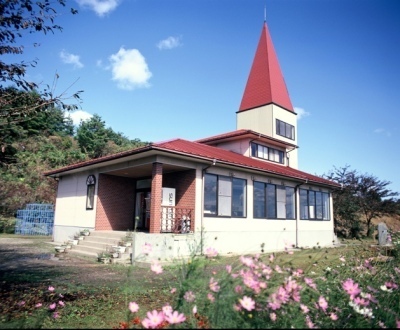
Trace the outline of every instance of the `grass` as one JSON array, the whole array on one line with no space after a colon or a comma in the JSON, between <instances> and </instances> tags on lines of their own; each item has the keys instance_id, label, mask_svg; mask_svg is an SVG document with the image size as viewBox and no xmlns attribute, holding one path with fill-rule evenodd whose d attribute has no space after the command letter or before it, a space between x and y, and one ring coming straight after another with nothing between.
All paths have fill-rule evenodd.
<instances>
[{"instance_id":1,"label":"grass","mask_svg":"<svg viewBox=\"0 0 400 330\"><path fill-rule=\"evenodd\" d=\"M347 297L340 292L340 282L351 276L361 283L380 284L391 277L399 284L399 274L392 271L399 263L398 257L393 259L392 250L370 248L377 243L373 240L348 240L344 246L332 248L318 247L274 254L274 261L270 260L271 253L260 254L259 258L247 256L253 264L280 267L281 273L275 270L265 291L255 294L239 281L240 277L232 278L232 274L252 270L245 267L239 256L217 256L213 258L195 257L187 261L179 261L169 266L164 266L161 274L153 273L151 269L117 265L100 265L90 260L76 259L69 263L40 261L36 265L26 262L35 255L50 253L53 247L48 244L48 238L38 237L17 237L13 235L0 235L0 242L2 238L18 238L32 242L28 244L15 245L15 249L5 250L0 243L0 257L5 257L18 252L19 267L1 268L0 273L0 328L72 328L76 329L95 328L140 327L130 323L134 315L128 311L129 302L136 302L140 307L140 316L142 321L147 311L161 310L167 303L188 316L185 325L174 325L193 328L206 327L219 328L240 327L244 328L271 327L281 328L288 327L302 328L307 325L297 303L286 305L275 311L278 316L291 315L285 322L272 322L269 315L260 310L248 311L242 308L237 312L231 307L245 294L253 299L257 305L266 304L272 293L299 269L318 284L318 292L310 289L302 282L304 303L309 303L310 314L314 319L314 325L319 327L352 328L377 327L378 323L360 318L342 300ZM313 305L321 295L329 298L329 306L336 304L337 310L332 307L332 313L351 315L350 322L346 319L335 322L323 317L323 313ZM397 315L385 314L387 326L394 326L400 310L399 290L395 290L394 294L388 296L395 306L388 305ZM197 295L196 306L200 311L195 318L189 318L194 305L185 301L184 294L190 290ZM355 271L367 258L373 258L374 275L370 275L362 270L359 274ZM209 291L212 277L221 288L217 291ZM243 291L240 296L233 291L239 284ZM49 311L48 306L57 303L56 309ZM232 269L231 274L225 269L228 264ZM210 293L217 301L211 302ZM61 309L60 300L66 305ZM43 304L41 308L35 307L39 303ZM54 291L49 291L49 287L54 287ZM171 294L173 287L177 291ZM361 282L368 277L368 282Z\"/></svg>"}]
</instances>

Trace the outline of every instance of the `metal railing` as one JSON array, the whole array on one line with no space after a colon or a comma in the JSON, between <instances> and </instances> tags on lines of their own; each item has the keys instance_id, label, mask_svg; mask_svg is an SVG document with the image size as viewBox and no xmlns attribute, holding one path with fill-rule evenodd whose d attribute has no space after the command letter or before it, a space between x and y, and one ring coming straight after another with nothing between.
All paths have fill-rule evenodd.
<instances>
[{"instance_id":1,"label":"metal railing","mask_svg":"<svg viewBox=\"0 0 400 330\"><path fill-rule=\"evenodd\" d=\"M161 206L161 226L160 233L179 233L183 234L192 232L191 225L192 216L193 212L193 209L185 208L181 208L169 206Z\"/></svg>"}]
</instances>

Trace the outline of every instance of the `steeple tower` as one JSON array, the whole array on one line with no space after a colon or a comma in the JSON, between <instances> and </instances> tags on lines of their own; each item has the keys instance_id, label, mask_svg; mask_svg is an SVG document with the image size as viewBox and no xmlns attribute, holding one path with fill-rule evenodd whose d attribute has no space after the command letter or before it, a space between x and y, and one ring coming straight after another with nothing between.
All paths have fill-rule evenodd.
<instances>
[{"instance_id":1,"label":"steeple tower","mask_svg":"<svg viewBox=\"0 0 400 330\"><path fill-rule=\"evenodd\" d=\"M261 34L241 102L239 109L236 113L237 123L237 130L250 130L271 138L269 141L260 142L260 148L264 148L273 149L277 152L282 152L286 155L284 164L297 169L298 164L297 141L297 117L290 99L278 60L266 22L264 21Z\"/></svg>"},{"instance_id":2,"label":"steeple tower","mask_svg":"<svg viewBox=\"0 0 400 330\"><path fill-rule=\"evenodd\" d=\"M294 112L293 108L286 86L279 64L278 60L266 22L264 22L261 35L251 69L247 82L240 106L238 111L243 111L272 103L280 106L285 109Z\"/></svg>"}]
</instances>

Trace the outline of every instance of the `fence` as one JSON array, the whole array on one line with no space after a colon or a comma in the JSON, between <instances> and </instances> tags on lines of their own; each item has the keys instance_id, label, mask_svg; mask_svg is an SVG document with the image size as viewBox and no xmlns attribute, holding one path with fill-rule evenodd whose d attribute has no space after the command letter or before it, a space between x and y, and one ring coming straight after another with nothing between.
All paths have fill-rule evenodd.
<instances>
[{"instance_id":1,"label":"fence","mask_svg":"<svg viewBox=\"0 0 400 330\"><path fill-rule=\"evenodd\" d=\"M47 236L52 235L53 231L54 219L54 204L27 204L26 209L17 211L17 217L15 228L15 234L24 235L40 235Z\"/></svg>"}]
</instances>

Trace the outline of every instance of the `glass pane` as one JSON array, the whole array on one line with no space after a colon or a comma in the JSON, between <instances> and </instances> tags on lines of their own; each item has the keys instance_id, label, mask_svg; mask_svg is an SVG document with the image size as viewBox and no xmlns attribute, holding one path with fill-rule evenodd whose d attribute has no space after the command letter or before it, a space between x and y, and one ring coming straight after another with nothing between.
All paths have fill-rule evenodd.
<instances>
[{"instance_id":1,"label":"glass pane","mask_svg":"<svg viewBox=\"0 0 400 330\"><path fill-rule=\"evenodd\" d=\"M89 209L93 209L94 207L94 199L95 185L89 185L87 188L87 197L86 208Z\"/></svg>"},{"instance_id":2,"label":"glass pane","mask_svg":"<svg viewBox=\"0 0 400 330\"><path fill-rule=\"evenodd\" d=\"M204 191L204 214L217 214L217 176L215 175L206 174L205 176Z\"/></svg>"},{"instance_id":3,"label":"glass pane","mask_svg":"<svg viewBox=\"0 0 400 330\"><path fill-rule=\"evenodd\" d=\"M231 179L232 178L228 177L219 176L218 185L218 195L221 196L228 196L230 197L232 193L232 184Z\"/></svg>"},{"instance_id":4,"label":"glass pane","mask_svg":"<svg viewBox=\"0 0 400 330\"><path fill-rule=\"evenodd\" d=\"M294 188L288 187L286 187L286 218L289 219L295 219L295 199Z\"/></svg>"},{"instance_id":5,"label":"glass pane","mask_svg":"<svg viewBox=\"0 0 400 330\"><path fill-rule=\"evenodd\" d=\"M254 217L259 218L265 218L266 216L266 212L265 208L266 202L265 183L259 182L254 182L253 194L254 212Z\"/></svg>"},{"instance_id":6,"label":"glass pane","mask_svg":"<svg viewBox=\"0 0 400 330\"><path fill-rule=\"evenodd\" d=\"M233 178L232 182L233 186L232 193L232 216L242 217L246 216L246 181L242 179L239 179Z\"/></svg>"},{"instance_id":7,"label":"glass pane","mask_svg":"<svg viewBox=\"0 0 400 330\"><path fill-rule=\"evenodd\" d=\"M311 191L308 192L309 198L309 217L310 219L314 219L315 217L315 192Z\"/></svg>"},{"instance_id":8,"label":"glass pane","mask_svg":"<svg viewBox=\"0 0 400 330\"><path fill-rule=\"evenodd\" d=\"M286 192L285 187L279 186L278 186L276 190L277 211L277 218L281 219L285 219L286 217Z\"/></svg>"},{"instance_id":9,"label":"glass pane","mask_svg":"<svg viewBox=\"0 0 400 330\"><path fill-rule=\"evenodd\" d=\"M300 219L307 219L309 218L308 209L308 197L307 190L301 189L300 190Z\"/></svg>"},{"instance_id":10,"label":"glass pane","mask_svg":"<svg viewBox=\"0 0 400 330\"><path fill-rule=\"evenodd\" d=\"M267 218L274 219L276 218L276 196L275 185L269 184L267 184Z\"/></svg>"},{"instance_id":11,"label":"glass pane","mask_svg":"<svg viewBox=\"0 0 400 330\"><path fill-rule=\"evenodd\" d=\"M286 126L284 122L280 121L279 123L280 127L279 130L280 128L280 135L285 136L285 126Z\"/></svg>"},{"instance_id":12,"label":"glass pane","mask_svg":"<svg viewBox=\"0 0 400 330\"><path fill-rule=\"evenodd\" d=\"M329 220L330 218L329 198L329 194L327 193L323 193L323 219L325 220Z\"/></svg>"},{"instance_id":13,"label":"glass pane","mask_svg":"<svg viewBox=\"0 0 400 330\"><path fill-rule=\"evenodd\" d=\"M322 195L322 193L320 192L316 192L316 218L318 219L322 219L323 215Z\"/></svg>"},{"instance_id":14,"label":"glass pane","mask_svg":"<svg viewBox=\"0 0 400 330\"><path fill-rule=\"evenodd\" d=\"M218 199L218 215L221 216L231 216L231 197L229 196L219 196Z\"/></svg>"},{"instance_id":15,"label":"glass pane","mask_svg":"<svg viewBox=\"0 0 400 330\"><path fill-rule=\"evenodd\" d=\"M257 145L255 143L251 143L251 156L253 157L257 157Z\"/></svg>"}]
</instances>

